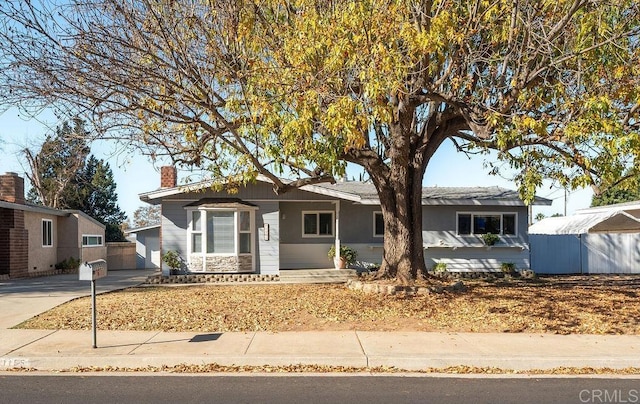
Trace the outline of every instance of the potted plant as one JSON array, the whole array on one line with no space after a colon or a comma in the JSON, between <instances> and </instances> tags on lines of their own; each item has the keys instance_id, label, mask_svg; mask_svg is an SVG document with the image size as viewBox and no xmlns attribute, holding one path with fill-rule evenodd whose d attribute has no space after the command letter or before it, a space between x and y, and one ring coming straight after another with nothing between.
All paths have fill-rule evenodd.
<instances>
[{"instance_id":1,"label":"potted plant","mask_svg":"<svg viewBox=\"0 0 640 404\"><path fill-rule=\"evenodd\" d=\"M181 261L179 256L177 252L172 250L168 250L162 257L163 262L164 262L169 266L171 270L170 274L176 274L181 266Z\"/></svg>"},{"instance_id":2,"label":"potted plant","mask_svg":"<svg viewBox=\"0 0 640 404\"><path fill-rule=\"evenodd\" d=\"M328 257L334 260L334 264L336 269L344 269L350 265L355 263L357 255L355 250L345 245L340 245L340 253L337 258L336 255L335 245L332 245L328 252Z\"/></svg>"},{"instance_id":3,"label":"potted plant","mask_svg":"<svg viewBox=\"0 0 640 404\"><path fill-rule=\"evenodd\" d=\"M486 233L481 236L485 244L485 245L490 246L494 245L499 239L499 236L495 234L490 233Z\"/></svg>"}]
</instances>

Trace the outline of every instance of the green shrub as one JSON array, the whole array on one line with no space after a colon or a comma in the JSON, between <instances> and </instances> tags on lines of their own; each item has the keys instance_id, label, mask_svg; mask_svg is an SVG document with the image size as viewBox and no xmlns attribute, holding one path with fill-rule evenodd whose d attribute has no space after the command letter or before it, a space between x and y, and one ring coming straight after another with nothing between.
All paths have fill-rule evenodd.
<instances>
[{"instance_id":1,"label":"green shrub","mask_svg":"<svg viewBox=\"0 0 640 404\"><path fill-rule=\"evenodd\" d=\"M177 252L172 250L168 250L162 257L163 262L164 262L170 267L172 271L175 271L181 268L182 263L180 258Z\"/></svg>"},{"instance_id":2,"label":"green shrub","mask_svg":"<svg viewBox=\"0 0 640 404\"><path fill-rule=\"evenodd\" d=\"M482 235L482 238L484 242L487 246L491 246L495 244L499 239L499 236L495 234L489 233L487 233Z\"/></svg>"},{"instance_id":3,"label":"green shrub","mask_svg":"<svg viewBox=\"0 0 640 404\"><path fill-rule=\"evenodd\" d=\"M433 271L437 273L447 272L447 264L443 262L439 262L433 267Z\"/></svg>"},{"instance_id":4,"label":"green shrub","mask_svg":"<svg viewBox=\"0 0 640 404\"><path fill-rule=\"evenodd\" d=\"M78 269L80 265L80 259L72 257L70 257L54 265L55 269L61 270L65 270Z\"/></svg>"},{"instance_id":5,"label":"green shrub","mask_svg":"<svg viewBox=\"0 0 640 404\"><path fill-rule=\"evenodd\" d=\"M504 273L511 273L515 272L515 264L512 262L505 262L501 263L501 271Z\"/></svg>"},{"instance_id":6,"label":"green shrub","mask_svg":"<svg viewBox=\"0 0 640 404\"><path fill-rule=\"evenodd\" d=\"M345 245L340 245L340 255L345 261L347 265L355 264L357 256L357 252L353 249ZM335 245L332 245L328 252L328 257L332 259L335 257Z\"/></svg>"}]
</instances>

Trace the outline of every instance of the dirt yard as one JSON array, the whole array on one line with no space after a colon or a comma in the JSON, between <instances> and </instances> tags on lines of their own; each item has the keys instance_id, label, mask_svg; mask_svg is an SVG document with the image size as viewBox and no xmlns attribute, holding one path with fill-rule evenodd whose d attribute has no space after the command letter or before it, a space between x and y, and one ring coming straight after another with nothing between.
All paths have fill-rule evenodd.
<instances>
[{"instance_id":1,"label":"dirt yard","mask_svg":"<svg viewBox=\"0 0 640 404\"><path fill-rule=\"evenodd\" d=\"M587 276L581 277L549 277L526 281L492 282L480 280L466 280L467 291L451 292L412 297L373 295L347 289L345 285L293 285L285 284L247 285L212 285L173 287L139 287L97 296L98 328L105 330L149 330L215 332L238 331L334 331L341 330L398 331L502 332L618 334L640 334L640 276ZM90 298L82 298L67 303L21 324L19 328L64 329L88 330L91 326Z\"/></svg>"}]
</instances>

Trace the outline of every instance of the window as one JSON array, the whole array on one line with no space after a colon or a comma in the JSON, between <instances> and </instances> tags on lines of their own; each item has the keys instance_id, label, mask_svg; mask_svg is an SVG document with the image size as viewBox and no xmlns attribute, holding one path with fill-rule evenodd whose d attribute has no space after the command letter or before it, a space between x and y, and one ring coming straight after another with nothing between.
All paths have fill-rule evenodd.
<instances>
[{"instance_id":1,"label":"window","mask_svg":"<svg viewBox=\"0 0 640 404\"><path fill-rule=\"evenodd\" d=\"M248 211L204 209L188 211L189 219L188 232L190 253L231 255L240 254L251 254L253 237L252 213Z\"/></svg>"},{"instance_id":2,"label":"window","mask_svg":"<svg viewBox=\"0 0 640 404\"><path fill-rule=\"evenodd\" d=\"M43 219L42 222L42 246L45 247L49 247L53 246L53 236L52 221L47 219Z\"/></svg>"},{"instance_id":3,"label":"window","mask_svg":"<svg viewBox=\"0 0 640 404\"><path fill-rule=\"evenodd\" d=\"M516 213L457 213L457 235L485 234L488 233L503 235L516 235Z\"/></svg>"},{"instance_id":4,"label":"window","mask_svg":"<svg viewBox=\"0 0 640 404\"><path fill-rule=\"evenodd\" d=\"M191 250L192 253L202 253L202 233L201 226L202 228L201 220L202 212L198 211L192 211L191 214Z\"/></svg>"},{"instance_id":5,"label":"window","mask_svg":"<svg viewBox=\"0 0 640 404\"><path fill-rule=\"evenodd\" d=\"M240 211L239 214L239 253L244 254L251 253L251 237L250 214L248 211Z\"/></svg>"},{"instance_id":6,"label":"window","mask_svg":"<svg viewBox=\"0 0 640 404\"><path fill-rule=\"evenodd\" d=\"M210 211L206 213L206 253L231 254L235 253L234 212L222 211Z\"/></svg>"},{"instance_id":7,"label":"window","mask_svg":"<svg viewBox=\"0 0 640 404\"><path fill-rule=\"evenodd\" d=\"M321 212L302 212L303 218L303 237L329 237L333 236L334 212L332 211Z\"/></svg>"},{"instance_id":8,"label":"window","mask_svg":"<svg viewBox=\"0 0 640 404\"><path fill-rule=\"evenodd\" d=\"M100 235L83 235L82 238L82 245L85 247L102 246L103 244L103 237Z\"/></svg>"},{"instance_id":9,"label":"window","mask_svg":"<svg viewBox=\"0 0 640 404\"><path fill-rule=\"evenodd\" d=\"M373 217L374 238L375 237L383 237L384 235L384 223L383 216L382 212L374 212Z\"/></svg>"}]
</instances>

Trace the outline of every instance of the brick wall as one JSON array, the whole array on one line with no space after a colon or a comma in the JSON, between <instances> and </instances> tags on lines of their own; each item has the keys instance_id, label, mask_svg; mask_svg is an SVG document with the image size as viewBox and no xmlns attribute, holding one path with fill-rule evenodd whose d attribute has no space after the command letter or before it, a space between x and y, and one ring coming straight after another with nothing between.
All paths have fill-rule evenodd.
<instances>
[{"instance_id":1,"label":"brick wall","mask_svg":"<svg viewBox=\"0 0 640 404\"><path fill-rule=\"evenodd\" d=\"M8 275L12 278L28 276L28 232L25 228L24 223L24 212L20 210L6 209L0 209L0 275Z\"/></svg>"}]
</instances>

